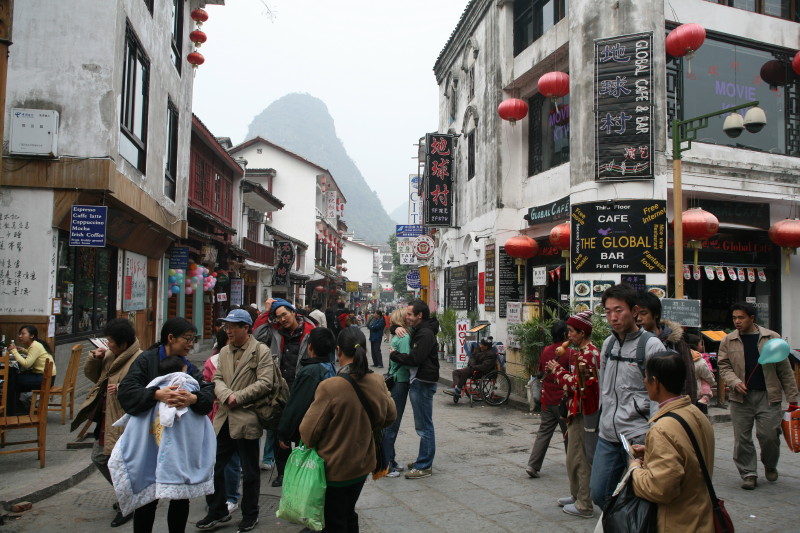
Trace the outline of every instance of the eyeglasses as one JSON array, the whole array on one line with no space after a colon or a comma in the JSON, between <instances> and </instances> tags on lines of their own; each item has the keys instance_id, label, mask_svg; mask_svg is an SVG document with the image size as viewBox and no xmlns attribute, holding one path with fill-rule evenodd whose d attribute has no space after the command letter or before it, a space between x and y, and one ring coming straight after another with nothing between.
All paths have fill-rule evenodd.
<instances>
[{"instance_id":1,"label":"eyeglasses","mask_svg":"<svg viewBox=\"0 0 800 533\"><path fill-rule=\"evenodd\" d=\"M188 343L192 344L197 341L197 336L191 335L193 336L181 336L179 337Z\"/></svg>"}]
</instances>

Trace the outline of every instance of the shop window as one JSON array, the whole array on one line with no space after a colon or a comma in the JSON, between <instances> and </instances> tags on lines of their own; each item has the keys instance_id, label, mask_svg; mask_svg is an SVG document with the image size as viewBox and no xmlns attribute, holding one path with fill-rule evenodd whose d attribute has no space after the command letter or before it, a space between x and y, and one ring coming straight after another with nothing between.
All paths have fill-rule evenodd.
<instances>
[{"instance_id":1,"label":"shop window","mask_svg":"<svg viewBox=\"0 0 800 533\"><path fill-rule=\"evenodd\" d=\"M192 155L194 162L194 168L192 194L193 199L202 205L205 205L207 196L208 196L205 190L206 181L205 177L207 164L203 158L195 154Z\"/></svg>"},{"instance_id":2,"label":"shop window","mask_svg":"<svg viewBox=\"0 0 800 533\"><path fill-rule=\"evenodd\" d=\"M514 55L516 56L540 37L549 29L568 14L568 0L515 0L514 5Z\"/></svg>"},{"instance_id":3,"label":"shop window","mask_svg":"<svg viewBox=\"0 0 800 533\"><path fill-rule=\"evenodd\" d=\"M797 0L707 0L713 3L717 3L739 9L794 21L798 22L798 8L800 8L800 2Z\"/></svg>"},{"instance_id":4,"label":"shop window","mask_svg":"<svg viewBox=\"0 0 800 533\"><path fill-rule=\"evenodd\" d=\"M471 180L475 175L475 158L476 154L475 139L475 130L471 130L467 135L467 172L468 180Z\"/></svg>"},{"instance_id":5,"label":"shop window","mask_svg":"<svg viewBox=\"0 0 800 533\"><path fill-rule=\"evenodd\" d=\"M259 220L251 216L248 216L247 234L247 238L254 242L259 243Z\"/></svg>"},{"instance_id":6,"label":"shop window","mask_svg":"<svg viewBox=\"0 0 800 533\"><path fill-rule=\"evenodd\" d=\"M67 232L62 232L59 241L59 248L56 297L62 299L62 313L56 316L56 336L80 335L85 336L93 332L101 331L109 319L114 317L115 292L116 286L116 250L112 248L69 247Z\"/></svg>"},{"instance_id":7,"label":"shop window","mask_svg":"<svg viewBox=\"0 0 800 533\"><path fill-rule=\"evenodd\" d=\"M177 173L178 132L179 122L177 109L170 100L168 100L167 113L167 132L165 162L165 172L164 195L175 202L176 197Z\"/></svg>"},{"instance_id":8,"label":"shop window","mask_svg":"<svg viewBox=\"0 0 800 533\"><path fill-rule=\"evenodd\" d=\"M123 81L121 91L121 131L119 147L120 154L140 171L145 174L146 169L147 115L148 111L149 77L149 62L139 41L129 23L126 29L125 51L123 61Z\"/></svg>"},{"instance_id":9,"label":"shop window","mask_svg":"<svg viewBox=\"0 0 800 533\"><path fill-rule=\"evenodd\" d=\"M474 98L475 94L475 70L474 65L468 69L467 74L467 81L468 101L470 101Z\"/></svg>"},{"instance_id":10,"label":"shop window","mask_svg":"<svg viewBox=\"0 0 800 533\"><path fill-rule=\"evenodd\" d=\"M570 108L568 95L557 101L557 108L551 99L536 95L528 101L531 112L529 123L529 175L534 175L567 162L570 158L569 131L569 122Z\"/></svg>"},{"instance_id":11,"label":"shop window","mask_svg":"<svg viewBox=\"0 0 800 533\"><path fill-rule=\"evenodd\" d=\"M171 24L172 28L171 37L171 58L173 63L179 74L181 73L182 61L183 31L183 0L172 0L171 13Z\"/></svg>"},{"instance_id":12,"label":"shop window","mask_svg":"<svg viewBox=\"0 0 800 533\"><path fill-rule=\"evenodd\" d=\"M223 190L222 177L219 173L215 173L214 184L213 209L216 213L222 213L223 197Z\"/></svg>"},{"instance_id":13,"label":"shop window","mask_svg":"<svg viewBox=\"0 0 800 533\"><path fill-rule=\"evenodd\" d=\"M760 76L761 68L766 62L777 59L788 65L794 52L779 49L757 48L746 46L740 41L716 34L708 35L701 51L692 58L691 73L685 60L676 59L668 67L668 96L680 103L676 106L668 106L669 119L695 117L751 101L758 101L767 118L767 124L760 132L753 134L746 132L736 138L730 138L721 129L723 118L713 119L709 126L700 132L696 141L779 154L800 156L800 120L796 111L800 102L800 83L787 72L788 83L783 86L771 87Z\"/></svg>"}]
</instances>

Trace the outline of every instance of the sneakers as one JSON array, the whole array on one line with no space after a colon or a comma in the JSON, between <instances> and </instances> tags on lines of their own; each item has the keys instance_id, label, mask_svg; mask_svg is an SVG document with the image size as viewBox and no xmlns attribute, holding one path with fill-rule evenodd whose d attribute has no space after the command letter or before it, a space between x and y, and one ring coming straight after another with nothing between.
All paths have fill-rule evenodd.
<instances>
[{"instance_id":1,"label":"sneakers","mask_svg":"<svg viewBox=\"0 0 800 533\"><path fill-rule=\"evenodd\" d=\"M570 496L571 497L558 498L557 502L560 507L565 507L563 506L574 504L575 502L574 498Z\"/></svg>"},{"instance_id":2,"label":"sneakers","mask_svg":"<svg viewBox=\"0 0 800 533\"><path fill-rule=\"evenodd\" d=\"M246 532L253 530L256 526L258 522L258 518L256 517L254 518L245 518L238 523L238 533Z\"/></svg>"},{"instance_id":3,"label":"sneakers","mask_svg":"<svg viewBox=\"0 0 800 533\"><path fill-rule=\"evenodd\" d=\"M282 485L283 479L283 475L279 475L271 484L272 487L281 487Z\"/></svg>"},{"instance_id":4,"label":"sneakers","mask_svg":"<svg viewBox=\"0 0 800 533\"><path fill-rule=\"evenodd\" d=\"M274 467L274 462L262 462L260 465L260 469L264 471L271 471Z\"/></svg>"},{"instance_id":5,"label":"sneakers","mask_svg":"<svg viewBox=\"0 0 800 533\"><path fill-rule=\"evenodd\" d=\"M405 474L405 479L418 479L432 476L432 469L428 468L429 469L421 469L413 468Z\"/></svg>"},{"instance_id":6,"label":"sneakers","mask_svg":"<svg viewBox=\"0 0 800 533\"><path fill-rule=\"evenodd\" d=\"M539 478L539 474L537 470L533 469L534 468L526 467L526 472L530 478Z\"/></svg>"},{"instance_id":7,"label":"sneakers","mask_svg":"<svg viewBox=\"0 0 800 533\"><path fill-rule=\"evenodd\" d=\"M756 476L748 476L742 481L741 488L745 490L754 490L757 485L757 480Z\"/></svg>"},{"instance_id":8,"label":"sneakers","mask_svg":"<svg viewBox=\"0 0 800 533\"><path fill-rule=\"evenodd\" d=\"M408 471L409 470L415 469L416 465L416 462L411 462L407 464Z\"/></svg>"},{"instance_id":9,"label":"sneakers","mask_svg":"<svg viewBox=\"0 0 800 533\"><path fill-rule=\"evenodd\" d=\"M779 476L778 472L776 468L765 468L765 477L768 481L773 482L777 481L777 480Z\"/></svg>"},{"instance_id":10,"label":"sneakers","mask_svg":"<svg viewBox=\"0 0 800 533\"><path fill-rule=\"evenodd\" d=\"M399 477L400 475L400 471L396 470L390 470L386 475L386 477L393 478Z\"/></svg>"},{"instance_id":11,"label":"sneakers","mask_svg":"<svg viewBox=\"0 0 800 533\"><path fill-rule=\"evenodd\" d=\"M395 470L398 472L403 472L405 469L405 467L401 465L393 465L395 466L391 467L391 470Z\"/></svg>"},{"instance_id":12,"label":"sneakers","mask_svg":"<svg viewBox=\"0 0 800 533\"><path fill-rule=\"evenodd\" d=\"M238 502L234 501L228 501L227 504L227 509L229 514L231 514L236 510L240 507L239 506Z\"/></svg>"},{"instance_id":13,"label":"sneakers","mask_svg":"<svg viewBox=\"0 0 800 533\"><path fill-rule=\"evenodd\" d=\"M208 515L196 523L195 527L200 530L210 530L214 529L222 523L227 522L231 520L230 514L223 517L215 517Z\"/></svg>"},{"instance_id":14,"label":"sneakers","mask_svg":"<svg viewBox=\"0 0 800 533\"><path fill-rule=\"evenodd\" d=\"M562 507L562 511L567 514L583 518L592 518L594 515L593 510L585 511L581 511L573 504L568 504Z\"/></svg>"},{"instance_id":15,"label":"sneakers","mask_svg":"<svg viewBox=\"0 0 800 533\"><path fill-rule=\"evenodd\" d=\"M456 397L460 397L461 396L461 392L458 388L454 387L452 388L444 389L443 392L445 394Z\"/></svg>"}]
</instances>

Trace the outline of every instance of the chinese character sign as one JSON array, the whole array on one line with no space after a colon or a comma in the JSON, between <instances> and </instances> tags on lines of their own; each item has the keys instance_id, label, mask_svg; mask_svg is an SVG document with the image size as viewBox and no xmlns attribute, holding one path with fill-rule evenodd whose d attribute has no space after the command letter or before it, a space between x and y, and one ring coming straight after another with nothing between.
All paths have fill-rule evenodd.
<instances>
[{"instance_id":1,"label":"chinese character sign","mask_svg":"<svg viewBox=\"0 0 800 533\"><path fill-rule=\"evenodd\" d=\"M329 220L335 220L337 212L337 205L336 198L337 200L337 195L336 191L326 191L326 213L325 217Z\"/></svg>"},{"instance_id":2,"label":"chinese character sign","mask_svg":"<svg viewBox=\"0 0 800 533\"><path fill-rule=\"evenodd\" d=\"M453 225L453 206L454 148L453 144L454 136L450 135L427 134L426 139L427 155L426 153L423 203L424 223L429 226L443 226L448 227Z\"/></svg>"},{"instance_id":3,"label":"chinese character sign","mask_svg":"<svg viewBox=\"0 0 800 533\"><path fill-rule=\"evenodd\" d=\"M128 251L125 251L124 266L124 288L123 311L135 311L147 308L147 257L143 255Z\"/></svg>"},{"instance_id":4,"label":"chinese character sign","mask_svg":"<svg viewBox=\"0 0 800 533\"><path fill-rule=\"evenodd\" d=\"M643 33L595 40L595 78L596 122L595 126L596 176L597 181L652 179L654 174L652 149L653 145L653 116L652 33Z\"/></svg>"},{"instance_id":5,"label":"chinese character sign","mask_svg":"<svg viewBox=\"0 0 800 533\"><path fill-rule=\"evenodd\" d=\"M274 286L288 285L289 281L289 274L293 265L295 256L293 247L289 241L277 241L276 246L278 261L274 268L272 282Z\"/></svg>"}]
</instances>

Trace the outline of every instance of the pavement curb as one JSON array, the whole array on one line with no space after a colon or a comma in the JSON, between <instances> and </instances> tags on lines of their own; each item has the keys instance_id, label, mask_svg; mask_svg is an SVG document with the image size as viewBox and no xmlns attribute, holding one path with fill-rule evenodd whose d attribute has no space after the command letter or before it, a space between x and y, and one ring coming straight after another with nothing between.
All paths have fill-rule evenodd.
<instances>
[{"instance_id":1,"label":"pavement curb","mask_svg":"<svg viewBox=\"0 0 800 533\"><path fill-rule=\"evenodd\" d=\"M94 464L90 462L89 464L67 478L40 489L35 490L29 493L10 500L4 500L0 501L0 506L8 512L11 505L23 501L28 501L32 503L36 503L50 497L76 485L88 477L95 469Z\"/></svg>"}]
</instances>

